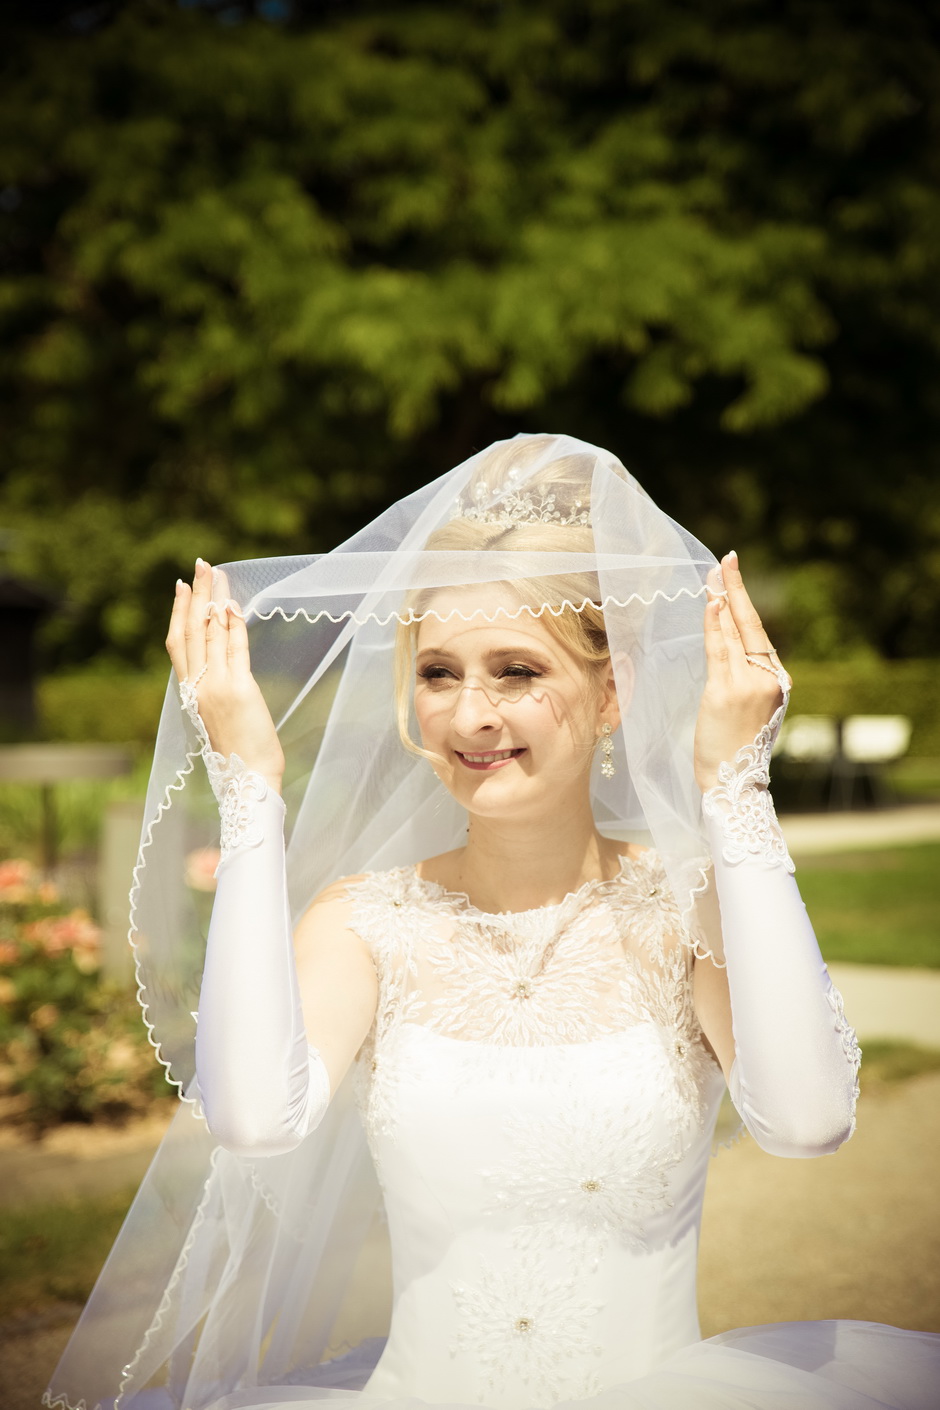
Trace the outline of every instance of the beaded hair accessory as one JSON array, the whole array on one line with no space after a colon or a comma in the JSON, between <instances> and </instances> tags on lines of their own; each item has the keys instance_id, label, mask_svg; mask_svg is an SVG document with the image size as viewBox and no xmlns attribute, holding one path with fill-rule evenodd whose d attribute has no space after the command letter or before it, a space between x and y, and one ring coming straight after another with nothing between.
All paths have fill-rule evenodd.
<instances>
[{"instance_id":1,"label":"beaded hair accessory","mask_svg":"<svg viewBox=\"0 0 940 1410\"><path fill-rule=\"evenodd\" d=\"M469 504L465 494L458 503L451 519L467 519L482 523L511 527L516 525L541 523L565 526L590 526L590 512L581 499L575 499L566 513L564 505L559 507L556 493L552 491L542 494L537 491L524 492L510 487L492 503L486 503L490 495L485 484L477 484L472 490ZM509 481L518 480L523 472L520 467L513 467L506 477Z\"/></svg>"}]
</instances>

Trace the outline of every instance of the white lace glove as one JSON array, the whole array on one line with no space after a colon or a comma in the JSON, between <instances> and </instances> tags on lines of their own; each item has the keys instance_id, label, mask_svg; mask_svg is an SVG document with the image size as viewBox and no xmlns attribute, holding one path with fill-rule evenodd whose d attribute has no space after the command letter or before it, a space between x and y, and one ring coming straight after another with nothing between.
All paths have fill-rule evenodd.
<instances>
[{"instance_id":1,"label":"white lace glove","mask_svg":"<svg viewBox=\"0 0 940 1410\"><path fill-rule=\"evenodd\" d=\"M719 783L703 795L703 808L712 851L727 965L736 1056L728 1082L732 1099L747 1129L766 1152L783 1156L812 1156L836 1150L854 1131L860 1055L855 1034L844 1018L841 996L832 984L794 878L794 871L768 791L770 755L786 708L786 700L754 742L719 770Z\"/></svg>"},{"instance_id":2,"label":"white lace glove","mask_svg":"<svg viewBox=\"0 0 940 1410\"><path fill-rule=\"evenodd\" d=\"M210 924L197 1021L196 1066L199 1094L209 1128L222 1145L238 1154L261 1156L280 1154L297 1146L321 1120L331 1098L328 1074L318 1051L307 1042L295 965L285 863L283 800L260 775L248 771L237 754L226 760L211 751L192 693L180 692L199 732L209 779L220 805L222 836L217 890Z\"/></svg>"}]
</instances>

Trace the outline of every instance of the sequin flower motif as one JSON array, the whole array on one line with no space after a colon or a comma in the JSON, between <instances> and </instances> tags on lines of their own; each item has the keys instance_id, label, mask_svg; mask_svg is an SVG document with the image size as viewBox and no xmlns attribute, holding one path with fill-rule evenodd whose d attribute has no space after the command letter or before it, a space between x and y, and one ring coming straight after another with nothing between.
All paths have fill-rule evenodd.
<instances>
[{"instance_id":1,"label":"sequin flower motif","mask_svg":"<svg viewBox=\"0 0 940 1410\"><path fill-rule=\"evenodd\" d=\"M656 853L649 851L632 858L629 864L623 866L619 884L618 902L623 921L635 946L645 950L653 960L663 960L664 940L667 935L679 936L684 931L677 904L671 890L662 860Z\"/></svg>"},{"instance_id":2,"label":"sequin flower motif","mask_svg":"<svg viewBox=\"0 0 940 1410\"><path fill-rule=\"evenodd\" d=\"M510 1128L517 1154L511 1163L483 1174L494 1191L493 1209L506 1209L518 1215L520 1222L514 1236L518 1247L537 1247L545 1237L557 1243L564 1236L595 1265L611 1238L618 1238L633 1249L645 1249L644 1231L652 1215L670 1208L669 1173L683 1153L677 1143L665 1143L654 1138L651 1115L635 1116L629 1113L584 1113L574 1110L547 1117L518 1117Z\"/></svg>"},{"instance_id":3,"label":"sequin flower motif","mask_svg":"<svg viewBox=\"0 0 940 1410\"><path fill-rule=\"evenodd\" d=\"M554 1403L563 1398L583 1398L600 1390L590 1362L600 1353L590 1334L591 1323L601 1306L578 1296L569 1279L548 1277L540 1261L532 1257L524 1257L504 1271L485 1266L480 1281L452 1283L459 1321L455 1352L470 1353L481 1369L480 1399L500 1394L512 1380L523 1382L534 1404Z\"/></svg>"}]
</instances>

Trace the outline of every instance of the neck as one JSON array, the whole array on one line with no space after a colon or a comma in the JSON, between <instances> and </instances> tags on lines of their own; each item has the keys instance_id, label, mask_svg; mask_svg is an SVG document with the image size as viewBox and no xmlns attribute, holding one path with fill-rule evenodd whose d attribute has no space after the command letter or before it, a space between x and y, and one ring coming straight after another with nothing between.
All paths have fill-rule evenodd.
<instances>
[{"instance_id":1,"label":"neck","mask_svg":"<svg viewBox=\"0 0 940 1410\"><path fill-rule=\"evenodd\" d=\"M472 816L465 848L450 857L453 868L453 889L464 891L479 908L489 911L520 911L556 904L588 881L606 878L612 873L619 847L603 838L597 831L587 796L579 804L548 810L548 816L527 820Z\"/></svg>"}]
</instances>

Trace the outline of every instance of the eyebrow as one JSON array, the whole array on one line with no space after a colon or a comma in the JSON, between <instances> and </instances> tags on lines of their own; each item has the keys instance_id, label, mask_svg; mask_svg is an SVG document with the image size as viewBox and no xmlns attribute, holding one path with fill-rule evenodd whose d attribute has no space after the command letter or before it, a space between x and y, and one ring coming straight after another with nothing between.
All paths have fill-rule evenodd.
<instances>
[{"instance_id":1,"label":"eyebrow","mask_svg":"<svg viewBox=\"0 0 940 1410\"><path fill-rule=\"evenodd\" d=\"M517 647L499 648L484 653L487 659L497 661L517 659L524 656L531 657L547 667L550 661L536 648L527 646L522 648ZM446 647L427 647L418 653L416 659L416 665L428 658L439 658L454 659L454 653Z\"/></svg>"}]
</instances>

